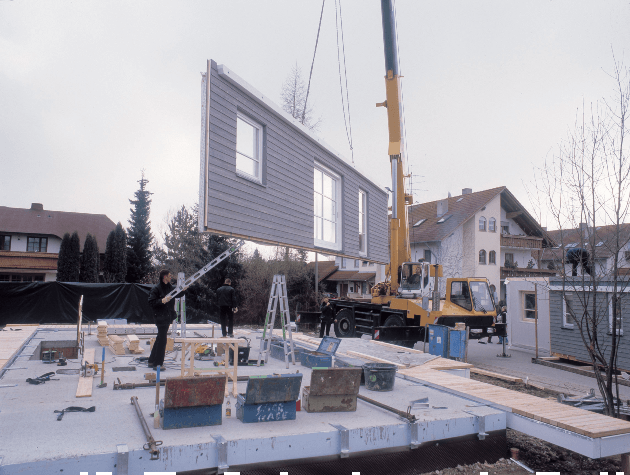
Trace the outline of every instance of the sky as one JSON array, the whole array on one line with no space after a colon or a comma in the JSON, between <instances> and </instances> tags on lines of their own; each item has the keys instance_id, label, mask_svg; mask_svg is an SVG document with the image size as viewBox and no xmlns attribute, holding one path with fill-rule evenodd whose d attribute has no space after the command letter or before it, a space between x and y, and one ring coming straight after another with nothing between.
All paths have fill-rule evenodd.
<instances>
[{"instance_id":1,"label":"sky","mask_svg":"<svg viewBox=\"0 0 630 475\"><path fill-rule=\"evenodd\" d=\"M27 209L35 201L49 210L103 214L127 227L132 199L143 170L152 194L151 218L154 234L161 234L167 214L184 205L191 206L198 200L201 121L200 82L208 58L223 64L268 97L280 103L281 85L296 63L306 77L310 69L322 3L316 0L128 1L0 0L0 205ZM525 1L485 0L397 0L396 5L399 55L403 85L407 154L416 202L425 202L460 194L463 187L478 191L504 185L535 215L527 195L535 167L540 167L573 126L578 108L612 93L613 54L630 66L630 1L607 0ZM341 7L353 153L348 143L340 93L335 1L328 0L325 4L309 99L322 123L317 134L381 187L391 186L386 111L374 105L385 100L384 67L380 1L342 0Z\"/></svg>"}]
</instances>

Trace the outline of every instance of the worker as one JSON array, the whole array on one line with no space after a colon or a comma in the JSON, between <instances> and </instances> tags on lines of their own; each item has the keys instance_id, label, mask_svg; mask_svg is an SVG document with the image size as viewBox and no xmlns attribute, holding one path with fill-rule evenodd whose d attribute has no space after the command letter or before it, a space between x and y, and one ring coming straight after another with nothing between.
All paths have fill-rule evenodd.
<instances>
[{"instance_id":1,"label":"worker","mask_svg":"<svg viewBox=\"0 0 630 475\"><path fill-rule=\"evenodd\" d=\"M163 365L164 361L167 341L167 333L172 321L177 317L174 308L174 302L169 302L173 299L167 296L175 287L171 284L172 274L167 268L160 271L158 283L151 289L148 300L149 305L153 308L154 320L157 327L158 333L148 360L148 366L156 370L159 365L163 371L165 369ZM176 296L178 298L180 294Z\"/></svg>"},{"instance_id":2,"label":"worker","mask_svg":"<svg viewBox=\"0 0 630 475\"><path fill-rule=\"evenodd\" d=\"M505 300L501 300L498 304L498 308L497 321L500 323L507 323L506 304ZM501 344L503 343L503 339L505 338L505 343L508 344L508 338L506 335L505 337L499 337L499 342L498 340L497 344ZM506 333L507 331L507 325L506 327Z\"/></svg>"},{"instance_id":3,"label":"worker","mask_svg":"<svg viewBox=\"0 0 630 475\"><path fill-rule=\"evenodd\" d=\"M222 334L223 337L233 337L233 315L238 311L236 299L236 292L231 286L231 279L226 278L223 285L217 291L217 304L220 310L220 315Z\"/></svg>"},{"instance_id":4,"label":"worker","mask_svg":"<svg viewBox=\"0 0 630 475\"><path fill-rule=\"evenodd\" d=\"M329 336L331 323L338 321L334 317L334 311L330 303L328 298L324 298L322 301L320 309L321 309L321 317L320 338L324 338L324 331L327 337Z\"/></svg>"}]
</instances>

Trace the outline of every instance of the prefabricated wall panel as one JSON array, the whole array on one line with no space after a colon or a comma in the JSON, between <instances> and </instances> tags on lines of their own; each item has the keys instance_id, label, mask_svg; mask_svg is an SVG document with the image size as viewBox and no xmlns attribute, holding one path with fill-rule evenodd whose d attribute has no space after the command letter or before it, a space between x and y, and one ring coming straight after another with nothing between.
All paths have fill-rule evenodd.
<instances>
[{"instance_id":1,"label":"prefabricated wall panel","mask_svg":"<svg viewBox=\"0 0 630 475\"><path fill-rule=\"evenodd\" d=\"M207 74L202 75L202 115L200 200L200 231L244 238L252 241L299 248L383 263L388 262L387 193L377 185L363 176L360 172L304 127L224 66L210 60L208 70L210 78L209 88L206 82ZM314 169L316 162L341 178L341 198L338 203L341 220L341 241L336 248L317 246L314 239ZM262 126L262 184L245 178L236 172L236 147L237 113ZM359 189L367 193L367 255L359 254Z\"/></svg>"}]
</instances>

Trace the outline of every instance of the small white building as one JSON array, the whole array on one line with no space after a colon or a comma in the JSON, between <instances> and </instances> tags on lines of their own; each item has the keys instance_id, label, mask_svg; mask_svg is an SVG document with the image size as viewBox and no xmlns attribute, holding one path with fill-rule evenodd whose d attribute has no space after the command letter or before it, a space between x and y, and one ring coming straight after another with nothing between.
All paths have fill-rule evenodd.
<instances>
[{"instance_id":1,"label":"small white building","mask_svg":"<svg viewBox=\"0 0 630 475\"><path fill-rule=\"evenodd\" d=\"M507 279L506 291L507 305L508 340L511 347L534 354L538 344L538 357L551 356L550 327L549 277L512 277Z\"/></svg>"}]
</instances>

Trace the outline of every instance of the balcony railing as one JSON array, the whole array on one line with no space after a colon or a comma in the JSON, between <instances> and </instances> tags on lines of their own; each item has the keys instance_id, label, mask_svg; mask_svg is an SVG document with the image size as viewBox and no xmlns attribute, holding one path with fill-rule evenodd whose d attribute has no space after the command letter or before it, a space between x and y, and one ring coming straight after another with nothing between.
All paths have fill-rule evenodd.
<instances>
[{"instance_id":1,"label":"balcony railing","mask_svg":"<svg viewBox=\"0 0 630 475\"><path fill-rule=\"evenodd\" d=\"M542 245L543 239L538 237L528 236L520 236L501 234L501 247L517 248L526 249L542 249Z\"/></svg>"},{"instance_id":2,"label":"balcony railing","mask_svg":"<svg viewBox=\"0 0 630 475\"><path fill-rule=\"evenodd\" d=\"M512 277L548 277L556 275L556 270L542 269L518 268L505 267L501 267L501 278Z\"/></svg>"}]
</instances>

